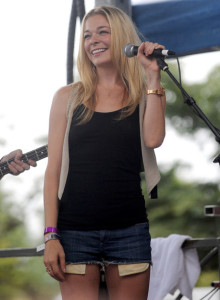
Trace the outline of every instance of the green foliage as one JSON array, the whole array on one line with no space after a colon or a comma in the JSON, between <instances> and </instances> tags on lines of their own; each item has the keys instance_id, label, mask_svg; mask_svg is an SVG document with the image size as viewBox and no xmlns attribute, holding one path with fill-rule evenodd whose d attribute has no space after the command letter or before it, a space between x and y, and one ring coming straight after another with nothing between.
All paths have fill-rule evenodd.
<instances>
[{"instance_id":1,"label":"green foliage","mask_svg":"<svg viewBox=\"0 0 220 300\"><path fill-rule=\"evenodd\" d=\"M21 210L20 209L20 214L17 216L12 215L13 207L14 205L11 203L7 203L2 199L2 195L0 195L0 233L1 247L4 248L17 247L21 247L25 245L25 240L26 232L24 224L22 220L23 218L23 214Z\"/></svg>"},{"instance_id":2,"label":"green foliage","mask_svg":"<svg viewBox=\"0 0 220 300\"><path fill-rule=\"evenodd\" d=\"M211 271L211 270L208 272L202 272L200 276L196 285L197 286L201 287L210 286L211 282L216 281L218 281L219 276L218 271Z\"/></svg>"},{"instance_id":3,"label":"green foliage","mask_svg":"<svg viewBox=\"0 0 220 300\"><path fill-rule=\"evenodd\" d=\"M147 200L147 209L149 213L149 217L151 226L151 232L153 237L166 236L173 233L189 235L195 238L216 237L217 235L217 229L215 225L215 220L216 219L204 216L204 206L216 204L216 200L220 198L220 193L218 184L214 183L189 183L183 181L176 176L176 172L179 166L176 164L169 170L161 174L162 178L159 187L159 195L158 199Z\"/></svg>"},{"instance_id":4,"label":"green foliage","mask_svg":"<svg viewBox=\"0 0 220 300\"><path fill-rule=\"evenodd\" d=\"M32 258L1 258L0 263L0 299L9 300L18 299L19 296L23 300L51 300L54 296L58 294L59 290L58 284L52 279L49 276L45 271L42 260L42 257L36 257Z\"/></svg>"},{"instance_id":5,"label":"green foliage","mask_svg":"<svg viewBox=\"0 0 220 300\"><path fill-rule=\"evenodd\" d=\"M46 272L43 264L42 257L35 257L33 258L0 258L0 299L9 300L19 299L26 300L51 300L54 295L58 294L58 285L54 280L50 278ZM24 225L22 209L16 208L16 216L14 212L14 206L11 202L6 202L0 193L0 241L1 249L29 247L26 230Z\"/></svg>"},{"instance_id":6,"label":"green foliage","mask_svg":"<svg viewBox=\"0 0 220 300\"><path fill-rule=\"evenodd\" d=\"M166 115L173 127L180 133L195 133L202 128L208 128L204 121L197 116L194 112L191 106L185 103L182 95L179 89L166 73L163 73L162 76L163 83L167 91L167 102ZM197 105L202 111L206 116L211 123L218 128L220 127L219 117L220 109L220 87L219 83L220 79L220 65L211 72L205 83L201 84L187 85L183 83L182 84L184 88L188 95L194 99ZM179 79L176 65L169 64L169 68L171 72L177 80Z\"/></svg>"}]
</instances>

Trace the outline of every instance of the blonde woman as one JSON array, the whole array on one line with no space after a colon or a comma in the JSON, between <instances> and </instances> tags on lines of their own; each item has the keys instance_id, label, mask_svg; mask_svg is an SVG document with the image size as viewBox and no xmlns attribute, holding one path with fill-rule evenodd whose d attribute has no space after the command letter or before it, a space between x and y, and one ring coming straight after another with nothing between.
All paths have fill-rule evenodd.
<instances>
[{"instance_id":1,"label":"blonde woman","mask_svg":"<svg viewBox=\"0 0 220 300\"><path fill-rule=\"evenodd\" d=\"M127 59L122 50L127 43L141 44L139 37L131 20L124 12L114 7L103 6L92 10L85 16L82 25L79 53L77 63L81 81L62 88L55 94L51 109L50 118L48 148L48 164L45 175L44 195L45 211L45 246L44 263L48 274L60 282L61 293L64 300L82 299L97 300L98 296L100 276L100 268L105 269L106 279L110 299L147 300L151 261L150 234L144 199L140 184L140 174L143 164L149 196L151 195L160 178L153 149L161 145L165 135L165 96L160 80L160 71L155 59L150 56L155 48L165 48L157 43L143 42L139 48L137 57Z\"/></svg>"}]
</instances>

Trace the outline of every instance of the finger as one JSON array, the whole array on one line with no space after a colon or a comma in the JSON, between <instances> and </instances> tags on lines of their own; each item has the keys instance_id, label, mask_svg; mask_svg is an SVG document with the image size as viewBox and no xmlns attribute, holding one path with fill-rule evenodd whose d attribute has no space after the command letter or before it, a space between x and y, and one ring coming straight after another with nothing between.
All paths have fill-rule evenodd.
<instances>
[{"instance_id":1,"label":"finger","mask_svg":"<svg viewBox=\"0 0 220 300\"><path fill-rule=\"evenodd\" d=\"M162 48L158 43L147 43L147 50L146 51L147 55L151 55L155 49Z\"/></svg>"},{"instance_id":2,"label":"finger","mask_svg":"<svg viewBox=\"0 0 220 300\"><path fill-rule=\"evenodd\" d=\"M141 44L138 48L138 52L139 50L142 54L143 52L145 47L145 43L144 42L142 43Z\"/></svg>"},{"instance_id":3,"label":"finger","mask_svg":"<svg viewBox=\"0 0 220 300\"><path fill-rule=\"evenodd\" d=\"M8 165L10 170L14 175L18 175L19 171L11 164L13 163L11 163Z\"/></svg>"},{"instance_id":4,"label":"finger","mask_svg":"<svg viewBox=\"0 0 220 300\"><path fill-rule=\"evenodd\" d=\"M24 168L15 162L14 161L10 163L9 166L10 169L15 175L24 171Z\"/></svg>"},{"instance_id":5,"label":"finger","mask_svg":"<svg viewBox=\"0 0 220 300\"><path fill-rule=\"evenodd\" d=\"M147 46L147 54L150 55L152 54L155 48L155 45L153 43L149 43Z\"/></svg>"},{"instance_id":6,"label":"finger","mask_svg":"<svg viewBox=\"0 0 220 300\"><path fill-rule=\"evenodd\" d=\"M59 263L58 265L58 261L50 261L50 263L45 263L46 272L52 277L57 280L61 282L65 280L64 274L63 273L61 269Z\"/></svg>"},{"instance_id":7,"label":"finger","mask_svg":"<svg viewBox=\"0 0 220 300\"><path fill-rule=\"evenodd\" d=\"M57 264L56 264L52 266L52 270L51 270L52 272L51 273L53 277L57 280L61 282L63 282L65 279L64 275L59 265Z\"/></svg>"},{"instance_id":8,"label":"finger","mask_svg":"<svg viewBox=\"0 0 220 300\"><path fill-rule=\"evenodd\" d=\"M166 47L157 43L155 45L155 49L165 49Z\"/></svg>"},{"instance_id":9,"label":"finger","mask_svg":"<svg viewBox=\"0 0 220 300\"><path fill-rule=\"evenodd\" d=\"M10 155L13 159L13 157L20 160L22 156L22 150L20 149L18 149L10 153Z\"/></svg>"},{"instance_id":10,"label":"finger","mask_svg":"<svg viewBox=\"0 0 220 300\"><path fill-rule=\"evenodd\" d=\"M153 50L152 45L153 44L149 42L147 41L142 44L144 44L143 53L146 57L147 56L151 54Z\"/></svg>"},{"instance_id":11,"label":"finger","mask_svg":"<svg viewBox=\"0 0 220 300\"><path fill-rule=\"evenodd\" d=\"M146 43L143 42L139 47L138 50L138 56L141 57L145 57L143 56L147 57L148 55Z\"/></svg>"},{"instance_id":12,"label":"finger","mask_svg":"<svg viewBox=\"0 0 220 300\"><path fill-rule=\"evenodd\" d=\"M60 263L60 267L63 273L67 272L66 271L65 255L65 254L64 253L59 256Z\"/></svg>"},{"instance_id":13,"label":"finger","mask_svg":"<svg viewBox=\"0 0 220 300\"><path fill-rule=\"evenodd\" d=\"M23 169L23 171L26 170L30 169L30 165L26 163L23 162L23 161L16 159L15 158L15 163Z\"/></svg>"},{"instance_id":14,"label":"finger","mask_svg":"<svg viewBox=\"0 0 220 300\"><path fill-rule=\"evenodd\" d=\"M143 43L145 44L145 47L144 52L145 56L148 56L152 54L155 48L156 49L165 49L165 47L164 46L157 43L153 43L146 41L148 42Z\"/></svg>"},{"instance_id":15,"label":"finger","mask_svg":"<svg viewBox=\"0 0 220 300\"><path fill-rule=\"evenodd\" d=\"M29 159L28 162L32 167L36 167L37 165L37 163L33 160Z\"/></svg>"},{"instance_id":16,"label":"finger","mask_svg":"<svg viewBox=\"0 0 220 300\"><path fill-rule=\"evenodd\" d=\"M52 278L53 276L53 271L52 267L48 265L48 266L45 267L45 269L49 276L50 275Z\"/></svg>"}]
</instances>

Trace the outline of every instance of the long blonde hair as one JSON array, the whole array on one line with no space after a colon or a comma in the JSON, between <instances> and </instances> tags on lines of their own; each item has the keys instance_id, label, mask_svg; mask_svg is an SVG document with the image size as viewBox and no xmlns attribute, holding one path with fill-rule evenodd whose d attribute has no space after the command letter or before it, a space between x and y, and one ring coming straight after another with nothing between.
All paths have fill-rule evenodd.
<instances>
[{"instance_id":1,"label":"long blonde hair","mask_svg":"<svg viewBox=\"0 0 220 300\"><path fill-rule=\"evenodd\" d=\"M131 114L134 110L142 97L146 81L142 67L136 57L130 58L126 57L123 53L123 47L130 42L138 46L141 42L135 26L127 14L126 14L121 10L112 6L102 6L93 9L86 14L82 22L79 50L77 61L77 65L80 77L80 82L74 83L73 88L77 87L74 99L74 104L71 108L75 109L79 104L83 104L89 109L84 109L82 116L82 121L83 123L89 120L92 116L95 106L95 101L94 97L97 81L97 77L96 70L86 54L84 47L84 33L85 23L89 17L96 15L103 15L107 20L110 26L111 32L111 55L113 63L117 66L120 75L124 84L128 97L127 109L123 112L123 118Z\"/></svg>"}]
</instances>

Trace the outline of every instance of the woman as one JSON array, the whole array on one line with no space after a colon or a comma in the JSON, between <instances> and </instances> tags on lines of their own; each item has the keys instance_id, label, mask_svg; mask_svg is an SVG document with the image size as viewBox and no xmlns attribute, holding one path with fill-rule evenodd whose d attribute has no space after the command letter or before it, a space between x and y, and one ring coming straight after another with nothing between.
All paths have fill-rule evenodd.
<instances>
[{"instance_id":1,"label":"woman","mask_svg":"<svg viewBox=\"0 0 220 300\"><path fill-rule=\"evenodd\" d=\"M63 299L98 299L100 268L105 268L106 280L110 299L142 300L147 299L151 259L150 237L144 199L140 185L140 173L143 160L148 191L149 195L160 180L153 149L161 145L165 135L165 96L160 81L160 71L155 59L150 56L155 48L165 48L157 43L145 42L139 47L137 57L128 58L122 54L123 46L128 43L141 44L133 24L128 16L116 7L102 7L91 10L83 19L79 53L77 63L80 76L80 82L61 88L55 95L51 109L48 146L48 164L45 175L44 199L45 205L45 249L44 262L47 272L59 282Z\"/></svg>"}]
</instances>

